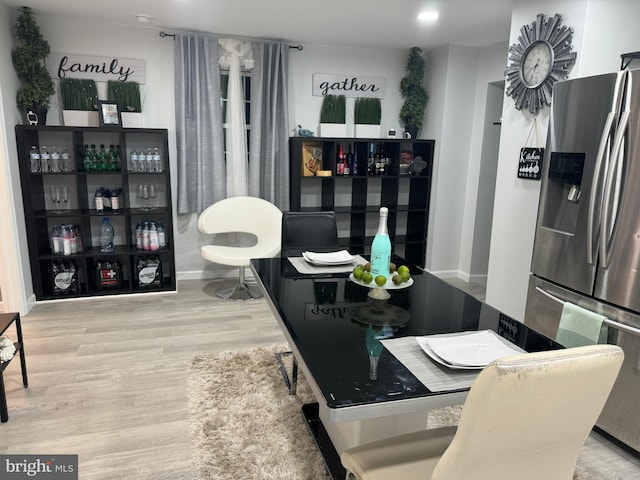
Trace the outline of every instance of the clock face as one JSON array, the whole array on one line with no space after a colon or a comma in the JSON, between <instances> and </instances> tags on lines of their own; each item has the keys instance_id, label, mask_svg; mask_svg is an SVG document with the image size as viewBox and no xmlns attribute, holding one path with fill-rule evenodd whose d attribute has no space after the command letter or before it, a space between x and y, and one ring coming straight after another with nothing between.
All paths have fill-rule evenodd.
<instances>
[{"instance_id":1,"label":"clock face","mask_svg":"<svg viewBox=\"0 0 640 480\"><path fill-rule=\"evenodd\" d=\"M540 40L531 44L527 50L523 55L522 67L520 72L522 83L529 88L533 88L541 85L543 81L547 79L553 67L554 57L552 48L548 42Z\"/></svg>"},{"instance_id":2,"label":"clock face","mask_svg":"<svg viewBox=\"0 0 640 480\"><path fill-rule=\"evenodd\" d=\"M559 80L566 79L575 62L577 54L572 51L572 43L573 29L561 25L562 18L558 13L550 19L543 14L538 14L536 20L530 24L521 27L517 43L511 45L509 49L509 64L505 70L506 79L509 84L505 94L513 98L517 111L526 108L532 114L536 115L540 109L551 104L552 88L554 83Z\"/></svg>"}]
</instances>

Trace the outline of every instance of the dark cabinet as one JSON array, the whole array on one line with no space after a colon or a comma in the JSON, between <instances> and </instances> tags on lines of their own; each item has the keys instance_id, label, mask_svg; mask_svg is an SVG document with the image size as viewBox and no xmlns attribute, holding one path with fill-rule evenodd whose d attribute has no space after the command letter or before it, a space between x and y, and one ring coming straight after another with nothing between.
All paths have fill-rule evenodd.
<instances>
[{"instance_id":1,"label":"dark cabinet","mask_svg":"<svg viewBox=\"0 0 640 480\"><path fill-rule=\"evenodd\" d=\"M372 241L377 229L379 207L384 206L389 209L388 227L394 253L403 257L417 265L424 267L425 261L434 149L435 142L431 140L324 138L307 137L291 137L289 142L290 152L290 210L295 211L331 210L336 212L340 245L354 253L369 254ZM342 168L338 166L340 148L345 156L350 152L353 156L353 161L349 168L349 175L338 175ZM382 168L376 167L376 159L387 160Z\"/></svg>"},{"instance_id":2,"label":"dark cabinet","mask_svg":"<svg viewBox=\"0 0 640 480\"><path fill-rule=\"evenodd\" d=\"M92 127L16 126L17 145L26 228L34 292L37 300L176 290L171 193L168 151L168 134L166 129L127 129L116 127L96 128ZM113 251L100 251L100 227L107 216L114 229ZM113 152L106 161L91 160L84 147L94 145L99 152L101 144ZM48 162L39 160L41 167L29 156L33 148L49 152ZM96 191L104 194L102 212L96 200Z\"/></svg>"}]
</instances>

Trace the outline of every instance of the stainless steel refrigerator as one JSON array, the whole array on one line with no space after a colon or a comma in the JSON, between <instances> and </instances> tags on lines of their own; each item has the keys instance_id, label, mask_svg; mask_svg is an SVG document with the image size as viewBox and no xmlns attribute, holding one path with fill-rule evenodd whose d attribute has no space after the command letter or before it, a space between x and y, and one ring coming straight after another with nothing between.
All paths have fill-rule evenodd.
<instances>
[{"instance_id":1,"label":"stainless steel refrigerator","mask_svg":"<svg viewBox=\"0 0 640 480\"><path fill-rule=\"evenodd\" d=\"M570 302L605 316L608 333L608 343L618 344L624 349L625 359L619 376L607 403L597 423L598 427L634 449L640 452L640 69L557 82L554 87L548 135L543 164L541 191L525 318L524 323L555 339L564 302Z\"/></svg>"}]
</instances>

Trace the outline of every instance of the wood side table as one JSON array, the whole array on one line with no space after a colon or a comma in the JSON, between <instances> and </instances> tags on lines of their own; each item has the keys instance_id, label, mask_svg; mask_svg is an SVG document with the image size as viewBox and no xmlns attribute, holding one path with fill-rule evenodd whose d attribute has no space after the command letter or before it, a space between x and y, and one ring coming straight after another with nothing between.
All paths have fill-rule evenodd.
<instances>
[{"instance_id":1,"label":"wood side table","mask_svg":"<svg viewBox=\"0 0 640 480\"><path fill-rule=\"evenodd\" d=\"M17 340L14 344L16 352L20 356L23 384L26 389L28 387L28 383L25 356L20 317L19 313L0 313L0 337L13 324L15 324ZM8 411L3 376L4 370L15 357L15 353L12 358L7 361L0 363L0 418L1 422L8 422Z\"/></svg>"}]
</instances>

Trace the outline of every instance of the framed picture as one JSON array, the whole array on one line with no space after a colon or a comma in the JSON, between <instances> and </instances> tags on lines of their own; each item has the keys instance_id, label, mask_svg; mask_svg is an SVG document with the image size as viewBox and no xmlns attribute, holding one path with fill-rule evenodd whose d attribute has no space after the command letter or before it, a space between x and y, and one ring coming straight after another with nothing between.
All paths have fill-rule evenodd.
<instances>
[{"instance_id":1,"label":"framed picture","mask_svg":"<svg viewBox=\"0 0 640 480\"><path fill-rule=\"evenodd\" d=\"M99 124L101 127L110 126L121 127L121 116L120 112L116 103L107 101L98 101Z\"/></svg>"}]
</instances>

